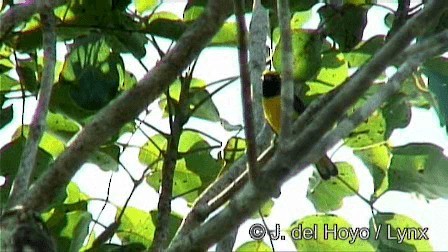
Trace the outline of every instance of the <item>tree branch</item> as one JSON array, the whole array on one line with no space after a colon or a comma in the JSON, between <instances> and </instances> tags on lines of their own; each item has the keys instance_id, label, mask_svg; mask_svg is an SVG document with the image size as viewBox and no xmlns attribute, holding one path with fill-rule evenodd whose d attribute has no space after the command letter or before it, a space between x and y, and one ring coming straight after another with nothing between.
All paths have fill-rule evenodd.
<instances>
[{"instance_id":1,"label":"tree branch","mask_svg":"<svg viewBox=\"0 0 448 252\"><path fill-rule=\"evenodd\" d=\"M39 93L38 103L29 128L28 138L24 147L17 175L12 190L7 207L14 206L20 199L24 197L28 190L32 174L35 168L39 144L46 127L46 119L54 78L56 59L56 35L55 24L56 20L51 8L47 6L41 6L41 15L44 55L44 62L42 78Z\"/></svg>"},{"instance_id":2,"label":"tree branch","mask_svg":"<svg viewBox=\"0 0 448 252\"><path fill-rule=\"evenodd\" d=\"M84 127L72 144L56 159L52 167L43 174L36 182L24 199L19 202L24 207L37 210L44 210L56 196L67 184L75 173L86 160L91 153L112 136L126 123L134 118L163 92L200 52L217 32L231 12L231 8L225 0L212 0L208 5L202 16L183 34L176 44L155 67L140 80L137 86L121 95L100 111L92 122Z\"/></svg>"},{"instance_id":3,"label":"tree branch","mask_svg":"<svg viewBox=\"0 0 448 252\"><path fill-rule=\"evenodd\" d=\"M19 4L15 5L2 15L0 17L0 41L2 41L6 35L16 27L19 23L26 21L34 14L38 11L38 1L34 0L29 0L25 2L27 3ZM46 0L46 5L50 8L54 8L61 5L66 2L63 0Z\"/></svg>"},{"instance_id":4,"label":"tree branch","mask_svg":"<svg viewBox=\"0 0 448 252\"><path fill-rule=\"evenodd\" d=\"M291 135L291 127L294 110L293 106L294 94L293 67L293 52L291 30L290 23L291 15L289 7L289 0L278 0L277 5L279 25L280 27L282 51L281 53L282 57L282 68L281 77L282 81L281 86L281 122L280 143L281 141L280 149L282 149L285 144L289 142Z\"/></svg>"},{"instance_id":5,"label":"tree branch","mask_svg":"<svg viewBox=\"0 0 448 252\"><path fill-rule=\"evenodd\" d=\"M189 106L188 102L188 98L190 90L192 75L190 72L186 78L181 78L181 88L178 105L170 106L169 104L167 108L174 107L174 111L169 108L170 120L174 114L174 119L170 125L170 131L171 135L168 139L168 144L167 153L164 160L162 170L162 178L161 191L159 196L157 222L152 245L152 251L162 251L167 245L170 224L169 226L171 210L171 204L175 169L179 154L178 149L183 127L188 119L187 115ZM168 103L171 102L170 94L167 91L167 97Z\"/></svg>"},{"instance_id":6,"label":"tree branch","mask_svg":"<svg viewBox=\"0 0 448 252\"><path fill-rule=\"evenodd\" d=\"M233 0L238 29L238 49L240 73L242 102L243 106L244 130L247 144L246 153L247 151L249 174L252 179L257 179L257 174L256 160L257 158L254 119L253 108L250 73L249 72L248 59L247 36L247 31L244 13L244 0Z\"/></svg>"}]
</instances>

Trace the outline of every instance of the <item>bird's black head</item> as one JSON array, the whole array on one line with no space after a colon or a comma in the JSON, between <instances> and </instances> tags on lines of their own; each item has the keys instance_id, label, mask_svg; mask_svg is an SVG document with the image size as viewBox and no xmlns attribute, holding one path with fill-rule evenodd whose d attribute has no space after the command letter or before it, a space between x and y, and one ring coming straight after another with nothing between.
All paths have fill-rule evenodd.
<instances>
[{"instance_id":1,"label":"bird's black head","mask_svg":"<svg viewBox=\"0 0 448 252\"><path fill-rule=\"evenodd\" d=\"M263 91L263 97L268 98L274 97L280 95L281 91L281 78L279 73L270 71L269 72L265 72L263 75L262 85Z\"/></svg>"}]
</instances>

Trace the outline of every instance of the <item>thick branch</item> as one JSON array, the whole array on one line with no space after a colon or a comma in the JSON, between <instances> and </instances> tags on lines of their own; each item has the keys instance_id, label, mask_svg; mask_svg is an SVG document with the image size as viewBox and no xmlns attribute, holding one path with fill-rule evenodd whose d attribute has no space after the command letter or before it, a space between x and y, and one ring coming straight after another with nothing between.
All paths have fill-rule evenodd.
<instances>
[{"instance_id":1,"label":"thick branch","mask_svg":"<svg viewBox=\"0 0 448 252\"><path fill-rule=\"evenodd\" d=\"M5 35L11 31L18 25L22 22L28 20L31 16L37 12L38 6L38 1L34 0L29 0L25 2L27 3L19 4L14 6L2 15L0 17L0 41L2 41ZM47 7L54 8L61 5L66 2L62 0L46 0Z\"/></svg>"},{"instance_id":2,"label":"thick branch","mask_svg":"<svg viewBox=\"0 0 448 252\"><path fill-rule=\"evenodd\" d=\"M188 65L208 43L212 37L217 32L231 12L231 8L225 0L210 1L204 13L182 36L177 43L154 68L143 77L135 88L119 96L97 114L92 122L84 127L74 142L55 161L52 167L40 177L20 204L28 208L39 210L45 209L70 180L75 173L86 160L91 153L112 136L126 123L133 119L162 93Z\"/></svg>"},{"instance_id":3,"label":"thick branch","mask_svg":"<svg viewBox=\"0 0 448 252\"><path fill-rule=\"evenodd\" d=\"M292 122L293 112L294 89L293 74L293 52L291 31L290 22L291 15L289 7L289 0L277 0L277 6L279 23L280 27L282 48L282 68L281 101L282 107L280 140L282 144L281 147L288 143L291 135L291 128L290 126Z\"/></svg>"},{"instance_id":4,"label":"thick branch","mask_svg":"<svg viewBox=\"0 0 448 252\"><path fill-rule=\"evenodd\" d=\"M253 110L255 125L255 131L257 135L262 131L265 120L263 115L262 100L262 87L261 76L266 67L266 42L269 29L268 18L268 12L261 4L260 0L256 0L253 5L252 18L250 23L249 36L249 53L250 57L249 61L250 73L250 78L252 86L253 98Z\"/></svg>"},{"instance_id":5,"label":"thick branch","mask_svg":"<svg viewBox=\"0 0 448 252\"><path fill-rule=\"evenodd\" d=\"M54 78L56 59L56 40L55 21L56 21L51 8L42 9L41 19L43 30L43 34L44 62L42 78L39 93L38 103L29 128L28 138L24 147L17 175L13 187L8 204L8 207L14 206L27 192L30 184L30 179L35 168L39 144L45 130L46 119Z\"/></svg>"}]
</instances>

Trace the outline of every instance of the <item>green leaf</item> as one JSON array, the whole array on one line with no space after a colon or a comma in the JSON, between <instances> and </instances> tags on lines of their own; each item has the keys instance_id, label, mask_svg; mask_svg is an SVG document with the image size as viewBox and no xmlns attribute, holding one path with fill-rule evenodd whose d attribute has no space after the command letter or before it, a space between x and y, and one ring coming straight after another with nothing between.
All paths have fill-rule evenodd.
<instances>
[{"instance_id":1,"label":"green leaf","mask_svg":"<svg viewBox=\"0 0 448 252\"><path fill-rule=\"evenodd\" d=\"M312 11L310 10L305 11L295 12L291 20L291 29L301 29L305 23L306 23L310 20L312 16Z\"/></svg>"},{"instance_id":2,"label":"green leaf","mask_svg":"<svg viewBox=\"0 0 448 252\"><path fill-rule=\"evenodd\" d=\"M139 59L143 58L146 54L146 50L145 46L148 42L148 39L145 34L138 32L141 28L141 24L135 22L131 16L127 15L117 15L114 20L114 24L117 28L112 31L107 33L106 40L115 53L131 53L135 58ZM123 27L123 29L119 28Z\"/></svg>"},{"instance_id":3,"label":"green leaf","mask_svg":"<svg viewBox=\"0 0 448 252\"><path fill-rule=\"evenodd\" d=\"M270 199L264 203L259 210L260 210L253 214L251 218L253 219L257 219L261 217L266 218L267 216L268 218L271 213L272 209L274 206L274 201L271 199ZM261 211L261 215L260 217L260 213Z\"/></svg>"},{"instance_id":4,"label":"green leaf","mask_svg":"<svg viewBox=\"0 0 448 252\"><path fill-rule=\"evenodd\" d=\"M137 80L136 78L131 72L125 71L124 76L124 81L121 81L119 82L123 84L119 86L120 91L124 91L129 90L136 86L137 84Z\"/></svg>"},{"instance_id":5,"label":"green leaf","mask_svg":"<svg viewBox=\"0 0 448 252\"><path fill-rule=\"evenodd\" d=\"M88 196L82 193L77 185L71 182L66 189L67 196L63 204L59 204L49 211L42 214L42 219L45 220L46 226L55 239L57 243L58 250L63 251L80 251L87 236L89 231L89 226L93 216L87 211L87 202Z\"/></svg>"},{"instance_id":6,"label":"green leaf","mask_svg":"<svg viewBox=\"0 0 448 252\"><path fill-rule=\"evenodd\" d=\"M448 99L448 75L447 71L448 67L448 59L444 58L437 58L426 63L423 68L423 72L428 78L428 86L431 92L435 96L436 104L435 108L438 114L441 126L447 125L448 121L448 103L446 102Z\"/></svg>"},{"instance_id":7,"label":"green leaf","mask_svg":"<svg viewBox=\"0 0 448 252\"><path fill-rule=\"evenodd\" d=\"M20 83L16 80L12 78L6 74L0 74L0 92L8 92L18 89L16 88L20 88Z\"/></svg>"},{"instance_id":8,"label":"green leaf","mask_svg":"<svg viewBox=\"0 0 448 252\"><path fill-rule=\"evenodd\" d=\"M50 154L55 158L59 156L65 149L65 143L59 139L59 138L45 131L38 146ZM26 125L19 127L16 131L15 135L17 135L21 132L23 132L23 135L27 138L28 138L29 130L29 125Z\"/></svg>"},{"instance_id":9,"label":"green leaf","mask_svg":"<svg viewBox=\"0 0 448 252\"><path fill-rule=\"evenodd\" d=\"M371 238L372 243L376 244L378 251L433 251L432 247L429 240L420 237L423 229L419 223L412 219L404 215L389 213L377 213L370 222L370 230L376 230L374 235L373 232ZM375 235L378 234L377 240L372 238L377 236ZM402 236L406 231L405 237ZM405 238L404 239L400 241L401 238Z\"/></svg>"},{"instance_id":10,"label":"green leaf","mask_svg":"<svg viewBox=\"0 0 448 252\"><path fill-rule=\"evenodd\" d=\"M47 115L46 121L47 125L47 132L55 136L61 140L65 143L66 143L71 140L72 137L80 130L80 126L77 123L61 114L57 114L49 112Z\"/></svg>"},{"instance_id":11,"label":"green leaf","mask_svg":"<svg viewBox=\"0 0 448 252\"><path fill-rule=\"evenodd\" d=\"M348 65L344 58L343 54L336 50L331 50L324 53L322 59L321 68L318 73L315 79L306 82L306 87L310 90L303 90L306 92L306 96L304 100L306 103L311 98L326 93L345 82L347 80L349 72L348 71Z\"/></svg>"},{"instance_id":12,"label":"green leaf","mask_svg":"<svg viewBox=\"0 0 448 252\"><path fill-rule=\"evenodd\" d=\"M339 49L344 52L351 50L353 48L361 41L364 30L367 24L367 13L368 9L362 6L350 5L351 4L338 7L331 5L325 5L318 10L321 20L321 24L325 26L325 30L329 37L339 44Z\"/></svg>"},{"instance_id":13,"label":"green leaf","mask_svg":"<svg viewBox=\"0 0 448 252\"><path fill-rule=\"evenodd\" d=\"M114 145L110 145L106 146L102 146L99 150L92 153L88 160L88 162L94 163L95 164L101 169L104 171L118 171L118 167L119 163L118 162L120 153L120 149L118 146Z\"/></svg>"},{"instance_id":14,"label":"green leaf","mask_svg":"<svg viewBox=\"0 0 448 252\"><path fill-rule=\"evenodd\" d=\"M348 52L344 53L345 58L347 61L349 65L349 67L359 67L363 65L369 60L372 58L372 57L376 52L378 50L384 46L385 40L385 36L383 35L377 35L364 42L361 42L357 47L352 50Z\"/></svg>"},{"instance_id":15,"label":"green leaf","mask_svg":"<svg viewBox=\"0 0 448 252\"><path fill-rule=\"evenodd\" d=\"M423 80L421 75L415 75L407 79L402 83L400 92L407 96L406 98L410 105L415 107L428 109L432 106L436 107L437 105L430 92L427 91L426 88L422 88Z\"/></svg>"},{"instance_id":16,"label":"green leaf","mask_svg":"<svg viewBox=\"0 0 448 252\"><path fill-rule=\"evenodd\" d=\"M139 14L143 14L146 11L148 11L154 8L158 4L158 0L135 0L134 2L135 8Z\"/></svg>"},{"instance_id":17,"label":"green leaf","mask_svg":"<svg viewBox=\"0 0 448 252\"><path fill-rule=\"evenodd\" d=\"M349 146L356 149L370 147L375 145L384 143L387 139L386 132L386 121L383 114L380 110L376 110L367 120L362 123L354 130L353 130L345 140L345 143ZM379 85L374 85L369 88L364 96L350 109L350 113L362 107L369 98L378 91L382 87Z\"/></svg>"},{"instance_id":18,"label":"green leaf","mask_svg":"<svg viewBox=\"0 0 448 252\"><path fill-rule=\"evenodd\" d=\"M382 111L384 118L386 122L386 127L385 138L388 139L391 135L393 131L398 128L404 128L408 126L410 122L411 116L411 107L405 96L406 95L398 94L391 97L381 111Z\"/></svg>"},{"instance_id":19,"label":"green leaf","mask_svg":"<svg viewBox=\"0 0 448 252\"><path fill-rule=\"evenodd\" d=\"M1 107L0 114L0 129L1 129L5 126L12 121L14 112L13 111L13 106L12 104L4 108L1 108L2 103L1 105L0 103L0 109Z\"/></svg>"},{"instance_id":20,"label":"green leaf","mask_svg":"<svg viewBox=\"0 0 448 252\"><path fill-rule=\"evenodd\" d=\"M189 111L190 113L194 112L191 116L198 118L214 122L220 121L219 111L213 102L210 94L206 89L206 83L202 80L193 78L191 81L188 99ZM174 102L178 103L180 95L181 89L181 84L179 80L176 80L172 85L171 83L169 90L170 96ZM164 112L163 117L168 117L169 114L166 97L164 94L159 101L159 106Z\"/></svg>"},{"instance_id":21,"label":"green leaf","mask_svg":"<svg viewBox=\"0 0 448 252\"><path fill-rule=\"evenodd\" d=\"M147 247L151 245L155 229L155 225L151 215L147 212L138 209L133 207L127 207L121 220L120 226L116 234L124 245L132 243L140 243ZM123 210L121 209L117 212L117 216Z\"/></svg>"},{"instance_id":22,"label":"green leaf","mask_svg":"<svg viewBox=\"0 0 448 252\"><path fill-rule=\"evenodd\" d=\"M201 190L204 186L199 175L187 169L186 165L185 160L178 160L176 164L173 181L173 198L181 197L191 203L199 196ZM146 179L147 183L157 191L159 191L161 186L162 180L162 170L156 170L149 175Z\"/></svg>"},{"instance_id":23,"label":"green leaf","mask_svg":"<svg viewBox=\"0 0 448 252\"><path fill-rule=\"evenodd\" d=\"M87 118L106 105L118 94L120 83L125 78L119 78L124 75L124 67L123 62L119 54L113 53L102 37L94 35L80 40L76 40L74 50L73 48L67 57L57 85L53 89L52 98L50 106L51 110L65 115L73 119L82 124Z\"/></svg>"},{"instance_id":24,"label":"green leaf","mask_svg":"<svg viewBox=\"0 0 448 252\"><path fill-rule=\"evenodd\" d=\"M318 32L310 30L305 30L297 29L292 31L293 58L294 62L293 73L294 79L300 81L305 81L310 79L316 75L321 66L322 61L321 58L322 38ZM273 59L273 64L276 70L280 72L282 71L282 44L280 40L274 52Z\"/></svg>"},{"instance_id":25,"label":"green leaf","mask_svg":"<svg viewBox=\"0 0 448 252\"><path fill-rule=\"evenodd\" d=\"M345 163L336 163L339 172L338 177L333 177L327 180L322 180L316 170L310 180L307 193L307 198L312 202L318 212L327 212L331 211L336 210L342 207L342 202L344 198L350 196L355 195L355 193L352 189L357 192L359 188L359 182L354 171L353 167L349 164L344 162ZM344 180L348 184L352 187L348 188L340 179Z\"/></svg>"},{"instance_id":26,"label":"green leaf","mask_svg":"<svg viewBox=\"0 0 448 252\"><path fill-rule=\"evenodd\" d=\"M443 149L440 147L432 144L424 143L414 143L392 149L392 158L389 170L389 190L396 190L406 192L412 192L424 195L427 199L433 199L441 197L446 199L448 196L448 187L446 181L448 177L448 170L445 168L448 167L448 158L443 153Z\"/></svg>"},{"instance_id":27,"label":"green leaf","mask_svg":"<svg viewBox=\"0 0 448 252\"><path fill-rule=\"evenodd\" d=\"M227 142L223 150L222 155L220 152L220 157L224 161L224 165L219 174L218 177L222 174L224 174L232 165L238 159L245 154L246 148L246 143L245 139L237 137L231 137Z\"/></svg>"},{"instance_id":28,"label":"green leaf","mask_svg":"<svg viewBox=\"0 0 448 252\"><path fill-rule=\"evenodd\" d=\"M157 211L152 211L149 213L133 207L128 207L124 210L124 214L121 221L120 226L117 232L117 235L120 239L124 245L132 244L137 243L143 244L145 247L149 247L152 243L153 238L157 219ZM180 225L182 218L175 214L170 214L169 235L168 243L172 238ZM117 216L121 213L122 209L117 210Z\"/></svg>"},{"instance_id":29,"label":"green leaf","mask_svg":"<svg viewBox=\"0 0 448 252\"><path fill-rule=\"evenodd\" d=\"M299 220L292 224L288 229L288 233L292 235L291 237L297 250L300 251L375 251L375 248L367 241L358 237L347 237L349 231L355 232L355 229L343 218L332 215L310 215Z\"/></svg>"},{"instance_id":30,"label":"green leaf","mask_svg":"<svg viewBox=\"0 0 448 252\"><path fill-rule=\"evenodd\" d=\"M84 241L86 238L89 232L89 227L91 220L92 222L92 217L90 213L86 212L81 212L76 224L72 232L72 237L70 247L68 251L73 252L81 251L80 250L83 246ZM73 218L71 215L69 218Z\"/></svg>"},{"instance_id":31,"label":"green leaf","mask_svg":"<svg viewBox=\"0 0 448 252\"><path fill-rule=\"evenodd\" d=\"M145 31L153 35L162 37L167 38L173 40L177 40L183 33L187 29L187 24L182 20L174 14L169 12L155 12L151 17L148 24L144 28Z\"/></svg>"},{"instance_id":32,"label":"green leaf","mask_svg":"<svg viewBox=\"0 0 448 252\"><path fill-rule=\"evenodd\" d=\"M73 100L81 107L88 110L99 110L111 101L117 95L120 78L120 71L124 70L123 62L120 55L112 53L109 47L102 38L93 36L86 39L75 42L75 48L69 54L60 77L60 85L66 85L70 87L70 94Z\"/></svg>"},{"instance_id":33,"label":"green leaf","mask_svg":"<svg viewBox=\"0 0 448 252\"><path fill-rule=\"evenodd\" d=\"M173 184L173 197L177 197L181 195L190 203L212 182L213 182L222 166L221 162L214 159L210 154L211 146L196 132L185 130L181 135L178 149L179 153L175 168ZM155 190L159 190L161 183L162 176L163 160L159 158L163 156L159 149L166 153L167 140L162 135L155 135L141 148L139 155L139 160L143 163L152 167L152 173L147 177L147 181Z\"/></svg>"},{"instance_id":34,"label":"green leaf","mask_svg":"<svg viewBox=\"0 0 448 252\"><path fill-rule=\"evenodd\" d=\"M218 32L213 38L210 44L210 46L236 46L238 42L237 41L237 26L235 22L226 22L228 23L224 23L220 30Z\"/></svg>"},{"instance_id":35,"label":"green leaf","mask_svg":"<svg viewBox=\"0 0 448 252\"><path fill-rule=\"evenodd\" d=\"M24 137L18 137L11 142L7 144L0 149L0 175L5 177L5 183L0 186L0 202L6 202L9 196L9 193L17 172L26 140ZM32 175L31 180L32 182L49 167L50 162L53 160L51 155L40 148L39 148L37 156L37 160L36 167ZM5 204L0 204L1 208L5 206Z\"/></svg>"},{"instance_id":36,"label":"green leaf","mask_svg":"<svg viewBox=\"0 0 448 252\"><path fill-rule=\"evenodd\" d=\"M386 141L386 134L385 136L386 128L386 123L383 114L376 111L364 122L360 125L353 131L349 135L345 143L349 146L353 148L360 148L369 147Z\"/></svg>"},{"instance_id":37,"label":"green leaf","mask_svg":"<svg viewBox=\"0 0 448 252\"><path fill-rule=\"evenodd\" d=\"M24 59L18 60L18 64L16 68L16 70L20 80L20 83L22 83L26 90L27 90L34 94L37 94L39 87L38 80L36 75L38 74L38 69L37 71L36 66L37 62L33 59L29 58L28 59Z\"/></svg>"},{"instance_id":38,"label":"green leaf","mask_svg":"<svg viewBox=\"0 0 448 252\"><path fill-rule=\"evenodd\" d=\"M34 14L25 24L24 28L23 28L17 33L13 33L12 36L6 38L6 44L17 51L22 53L26 53L28 52L32 53L38 48L42 47L42 26L40 22L40 18L38 14Z\"/></svg>"},{"instance_id":39,"label":"green leaf","mask_svg":"<svg viewBox=\"0 0 448 252\"><path fill-rule=\"evenodd\" d=\"M385 144L375 146L366 149L354 150L354 154L358 156L362 160L369 170L373 178L374 188L374 197L377 198L383 194L388 188L388 172L392 156L389 146Z\"/></svg>"},{"instance_id":40,"label":"green leaf","mask_svg":"<svg viewBox=\"0 0 448 252\"><path fill-rule=\"evenodd\" d=\"M192 21L196 20L204 11L204 7L198 6L192 6L192 7L185 10L183 16L183 18L185 22Z\"/></svg>"},{"instance_id":41,"label":"green leaf","mask_svg":"<svg viewBox=\"0 0 448 252\"><path fill-rule=\"evenodd\" d=\"M165 150L166 152L167 144L167 139L163 136L159 134L157 135L151 136L150 140L143 145L139 152L139 161L143 164L152 166L153 169L162 169L161 163L162 165L163 161L163 157Z\"/></svg>"},{"instance_id":42,"label":"green leaf","mask_svg":"<svg viewBox=\"0 0 448 252\"><path fill-rule=\"evenodd\" d=\"M272 250L272 248L262 241L248 241L250 242L246 242L236 249L236 252L271 252Z\"/></svg>"}]
</instances>

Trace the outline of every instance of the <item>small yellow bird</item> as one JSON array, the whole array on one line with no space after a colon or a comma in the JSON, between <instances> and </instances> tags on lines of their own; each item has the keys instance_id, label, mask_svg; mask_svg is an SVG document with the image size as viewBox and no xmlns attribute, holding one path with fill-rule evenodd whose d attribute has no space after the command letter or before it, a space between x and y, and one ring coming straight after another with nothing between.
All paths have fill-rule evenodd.
<instances>
[{"instance_id":1,"label":"small yellow bird","mask_svg":"<svg viewBox=\"0 0 448 252\"><path fill-rule=\"evenodd\" d=\"M263 74L262 88L263 98L262 103L264 111L265 118L275 133L278 134L281 128L281 81L280 74L272 71L268 71ZM315 163L316 168L320 175L323 180L327 180L333 176L338 176L338 171L336 166L326 154L322 158ZM297 113L298 116L305 111L305 106L298 96L294 96L294 109Z\"/></svg>"}]
</instances>

